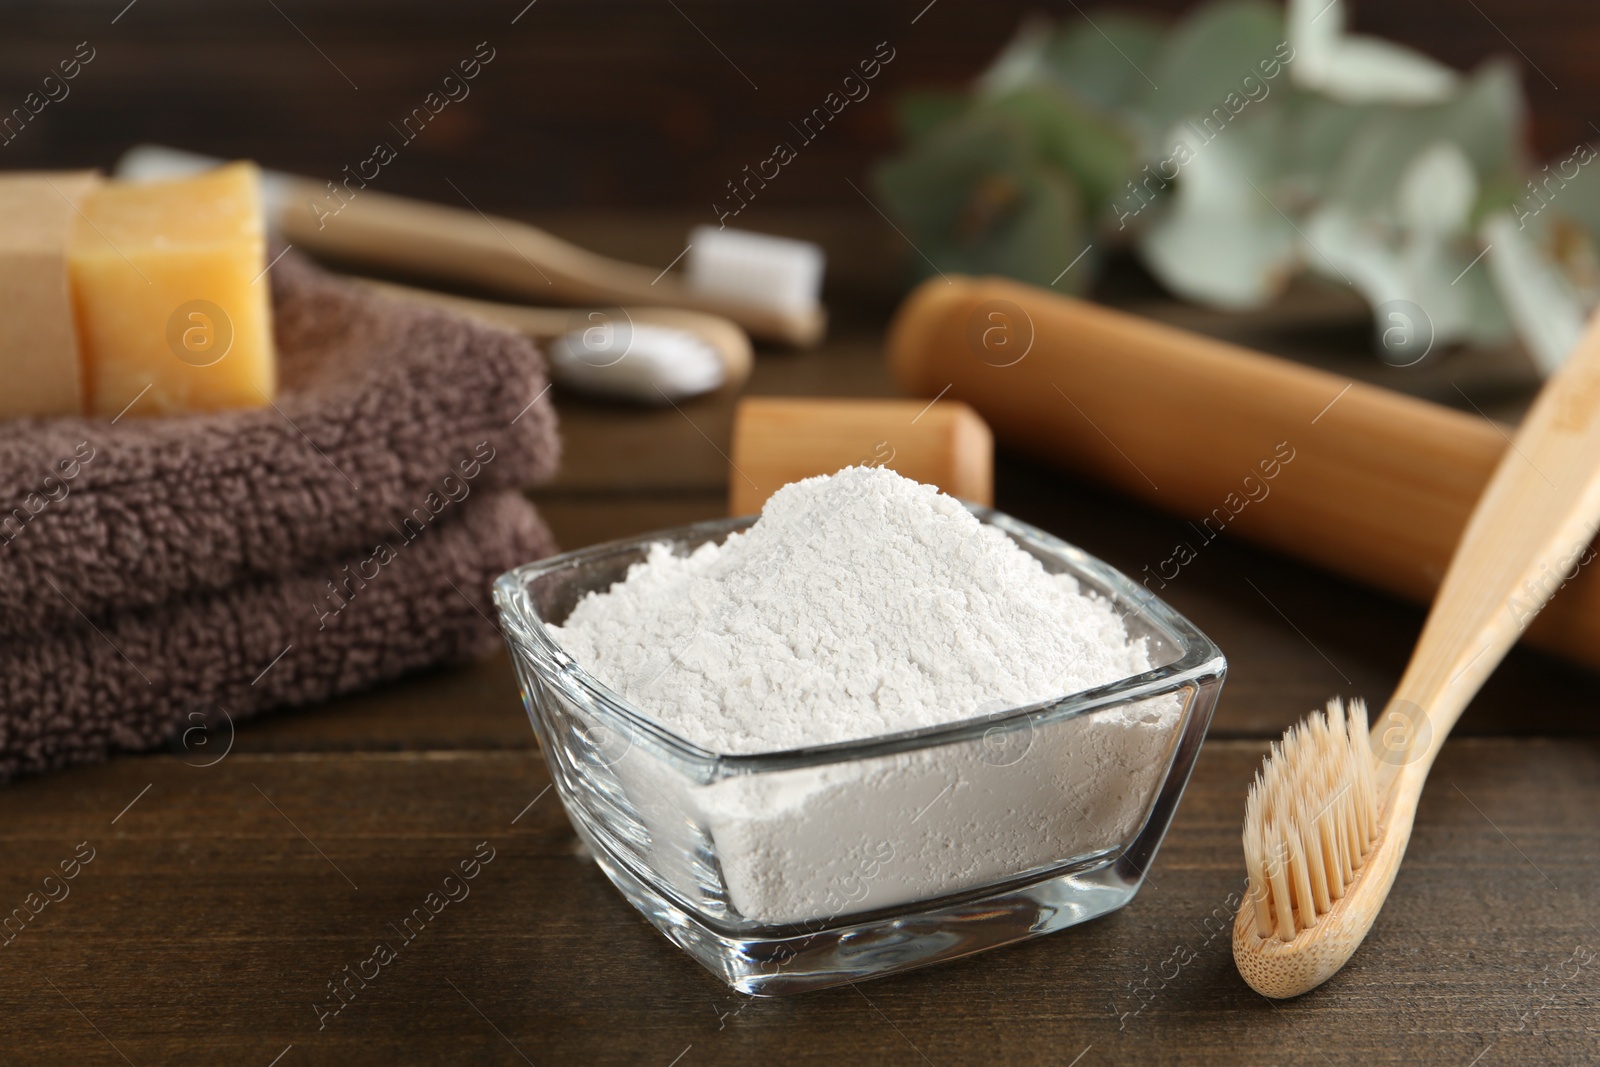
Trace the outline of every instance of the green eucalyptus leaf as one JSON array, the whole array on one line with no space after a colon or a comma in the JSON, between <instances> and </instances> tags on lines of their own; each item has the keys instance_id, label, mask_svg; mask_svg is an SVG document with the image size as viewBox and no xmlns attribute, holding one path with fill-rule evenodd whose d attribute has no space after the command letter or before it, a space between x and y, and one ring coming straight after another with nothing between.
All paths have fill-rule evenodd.
<instances>
[{"instance_id":1,"label":"green eucalyptus leaf","mask_svg":"<svg viewBox=\"0 0 1600 1067\"><path fill-rule=\"evenodd\" d=\"M1450 141L1440 139L1416 155L1401 176L1396 189L1396 213L1402 227L1430 233L1455 234L1467 232L1473 207L1478 197L1478 181L1471 163L1458 145Z\"/></svg>"},{"instance_id":2,"label":"green eucalyptus leaf","mask_svg":"<svg viewBox=\"0 0 1600 1067\"><path fill-rule=\"evenodd\" d=\"M1304 221L1303 232L1310 250L1306 263L1311 270L1331 280L1341 281L1356 289L1374 306L1396 299L1411 299L1396 253L1390 245L1388 228L1373 225L1347 208L1330 204L1315 211Z\"/></svg>"},{"instance_id":3,"label":"green eucalyptus leaf","mask_svg":"<svg viewBox=\"0 0 1600 1067\"><path fill-rule=\"evenodd\" d=\"M1513 324L1494 287L1491 273L1478 258L1483 249L1470 234L1422 231L1410 234L1402 242L1399 259L1411 301L1424 309L1432 322L1434 343L1441 346L1456 343L1503 344L1513 336Z\"/></svg>"},{"instance_id":4,"label":"green eucalyptus leaf","mask_svg":"<svg viewBox=\"0 0 1600 1067\"><path fill-rule=\"evenodd\" d=\"M995 96L1049 82L1052 75L1046 58L1056 34L1055 23L1045 15L1032 13L1024 17L1011 39L975 82L975 91L979 97Z\"/></svg>"},{"instance_id":5,"label":"green eucalyptus leaf","mask_svg":"<svg viewBox=\"0 0 1600 1067\"><path fill-rule=\"evenodd\" d=\"M1280 63L1287 48L1283 18L1279 8L1257 0L1225 0L1203 6L1188 16L1168 35L1149 73L1155 87L1147 88L1142 105L1158 129L1166 129L1183 118L1209 114L1219 107L1226 108L1230 97L1246 98L1245 79L1262 80L1264 72L1262 64Z\"/></svg>"},{"instance_id":6,"label":"green eucalyptus leaf","mask_svg":"<svg viewBox=\"0 0 1600 1067\"><path fill-rule=\"evenodd\" d=\"M1080 289L1092 276L1089 265L1061 274L1084 250L1088 220L1115 218L1137 238L1140 254L1159 279L1178 296L1223 308L1256 308L1274 297L1293 273L1305 268L1351 285L1376 307L1397 299L1420 305L1430 320L1432 342L1501 342L1515 330L1547 370L1564 357L1587 303L1600 296L1600 173L1594 150L1582 145L1528 181L1523 98L1517 74L1508 64L1490 61L1467 78L1398 44L1346 33L1343 0L1289 0L1288 15L1263 0L1219 0L1196 9L1166 33L1143 17L1078 10L1059 25L1039 15L1027 19L969 94L928 92L902 97L895 113L908 149L875 171L875 189L921 254L920 272L1000 273L1043 285Z\"/></svg>"},{"instance_id":7,"label":"green eucalyptus leaf","mask_svg":"<svg viewBox=\"0 0 1600 1067\"><path fill-rule=\"evenodd\" d=\"M1475 229L1490 215L1500 212L1517 212L1519 204L1526 198L1531 198L1533 210L1538 207L1538 200L1528 192L1525 179L1510 170L1480 181L1479 195L1472 212L1472 223Z\"/></svg>"},{"instance_id":8,"label":"green eucalyptus leaf","mask_svg":"<svg viewBox=\"0 0 1600 1067\"><path fill-rule=\"evenodd\" d=\"M937 131L899 157L878 167L873 185L920 253L917 269L923 275L939 272L996 273L1043 285L1051 284L1084 247L1082 200L1071 173L1047 161L1040 152L1037 133L1028 122L1012 114L987 109L967 115ZM1086 270L1070 272L1062 287L1081 287L1091 273Z\"/></svg>"},{"instance_id":9,"label":"green eucalyptus leaf","mask_svg":"<svg viewBox=\"0 0 1600 1067\"><path fill-rule=\"evenodd\" d=\"M1280 145L1282 166L1286 175L1292 175L1307 199L1319 198L1324 192L1334 169L1353 136L1377 110L1375 106L1343 104L1309 92L1282 86L1285 95L1282 102L1286 113Z\"/></svg>"},{"instance_id":10,"label":"green eucalyptus leaf","mask_svg":"<svg viewBox=\"0 0 1600 1067\"><path fill-rule=\"evenodd\" d=\"M969 108L969 96L963 92L947 90L911 90L896 98L893 110L897 129L903 141L913 143L921 140L942 126L956 119Z\"/></svg>"},{"instance_id":11,"label":"green eucalyptus leaf","mask_svg":"<svg viewBox=\"0 0 1600 1067\"><path fill-rule=\"evenodd\" d=\"M1504 64L1486 63L1464 86L1460 95L1446 103L1419 108L1379 108L1351 135L1327 186L1326 197L1359 212L1387 213L1392 207L1398 182L1419 152L1440 140L1456 144L1471 163L1480 182L1486 182L1522 164L1520 140L1523 123L1523 105L1519 86Z\"/></svg>"},{"instance_id":12,"label":"green eucalyptus leaf","mask_svg":"<svg viewBox=\"0 0 1600 1067\"><path fill-rule=\"evenodd\" d=\"M1374 37L1344 33L1345 11L1342 0L1288 0L1288 36L1298 56L1293 71L1296 83L1324 94L1329 98L1349 104L1388 103L1411 105L1441 102L1455 93L1459 79L1455 71L1410 48Z\"/></svg>"},{"instance_id":13,"label":"green eucalyptus leaf","mask_svg":"<svg viewBox=\"0 0 1600 1067\"><path fill-rule=\"evenodd\" d=\"M1147 17L1101 9L1070 20L1047 45L1041 61L1057 83L1069 89L1078 100L1105 111L1141 103L1150 86L1146 73L1154 69L1164 36L1164 28Z\"/></svg>"},{"instance_id":14,"label":"green eucalyptus leaf","mask_svg":"<svg viewBox=\"0 0 1600 1067\"><path fill-rule=\"evenodd\" d=\"M1587 144L1581 144L1561 155L1516 191L1508 208L1521 226L1550 213L1570 218L1583 227L1593 239L1600 240L1600 160L1595 148Z\"/></svg>"},{"instance_id":15,"label":"green eucalyptus leaf","mask_svg":"<svg viewBox=\"0 0 1600 1067\"><path fill-rule=\"evenodd\" d=\"M985 103L985 110L1012 117L1031 128L1041 159L1070 173L1079 185L1087 212L1092 216L1099 214L1111 194L1121 185L1132 168L1136 150L1132 135L1119 126L1078 105L1071 97L1058 90L1042 87L1014 92Z\"/></svg>"},{"instance_id":16,"label":"green eucalyptus leaf","mask_svg":"<svg viewBox=\"0 0 1600 1067\"><path fill-rule=\"evenodd\" d=\"M1020 201L1012 214L980 241L958 239L943 247L936 243L935 262L949 262L955 270L972 274L1001 274L1041 286L1052 286L1071 293L1083 293L1094 273L1087 265L1079 264L1079 270L1067 271L1087 245L1083 232L1083 214L1079 195L1069 176L1060 171L1038 170L1018 176Z\"/></svg>"},{"instance_id":17,"label":"green eucalyptus leaf","mask_svg":"<svg viewBox=\"0 0 1600 1067\"><path fill-rule=\"evenodd\" d=\"M992 113L974 112L937 130L895 158L880 165L874 175L874 185L893 212L923 235L954 227L967 208L975 187L994 174L1014 174L1028 168L1035 154L1034 135L1026 125L1010 117Z\"/></svg>"},{"instance_id":18,"label":"green eucalyptus leaf","mask_svg":"<svg viewBox=\"0 0 1600 1067\"><path fill-rule=\"evenodd\" d=\"M1527 162L1523 146L1526 124L1526 102L1515 66L1504 60L1492 60L1485 63L1464 82L1461 93L1443 106L1442 134L1460 145L1482 179L1525 166Z\"/></svg>"},{"instance_id":19,"label":"green eucalyptus leaf","mask_svg":"<svg viewBox=\"0 0 1600 1067\"><path fill-rule=\"evenodd\" d=\"M1261 112L1205 142L1190 128L1192 153L1185 162L1167 209L1142 237L1138 246L1147 265L1166 286L1187 299L1225 309L1238 310L1263 306L1279 293L1300 262L1299 240L1294 224L1269 197L1276 174L1275 144L1280 134L1282 112Z\"/></svg>"},{"instance_id":20,"label":"green eucalyptus leaf","mask_svg":"<svg viewBox=\"0 0 1600 1067\"><path fill-rule=\"evenodd\" d=\"M1425 335L1430 345L1446 345L1459 342L1500 343L1510 335L1510 323L1483 267L1473 265L1481 250L1471 234L1442 228L1413 230L1397 237L1391 227L1334 205L1316 210L1302 227L1309 247L1306 262L1315 273L1353 286L1375 310L1398 300L1417 306L1426 317ZM1408 327L1421 328L1419 323L1407 322Z\"/></svg>"},{"instance_id":21,"label":"green eucalyptus leaf","mask_svg":"<svg viewBox=\"0 0 1600 1067\"><path fill-rule=\"evenodd\" d=\"M1495 286L1507 306L1518 334L1542 371L1547 374L1562 365L1582 334L1587 310L1577 290L1535 240L1507 212L1488 217L1482 228L1483 241L1492 248L1486 259Z\"/></svg>"}]
</instances>

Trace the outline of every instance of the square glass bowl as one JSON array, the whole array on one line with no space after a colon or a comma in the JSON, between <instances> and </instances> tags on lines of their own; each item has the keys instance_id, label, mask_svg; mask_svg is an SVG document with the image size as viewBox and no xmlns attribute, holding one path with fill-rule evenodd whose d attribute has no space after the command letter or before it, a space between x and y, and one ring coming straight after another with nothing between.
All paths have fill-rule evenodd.
<instances>
[{"instance_id":1,"label":"square glass bowl","mask_svg":"<svg viewBox=\"0 0 1600 1067\"><path fill-rule=\"evenodd\" d=\"M1227 668L1220 650L1192 624L1121 572L1047 533L992 510L968 505L981 521L1001 529L1053 573L1065 573L1118 607L1131 636L1147 639L1153 670L1109 684L1022 707L997 707L960 722L852 742L755 755L711 752L667 730L583 669L550 637L544 623L560 624L584 594L609 588L662 541L681 555L747 527L754 518L716 520L572 552L512 570L496 580L495 595L526 706L561 800L577 833L622 894L665 935L729 985L750 994L776 995L875 977L1059 930L1120 908L1135 895L1170 822L1210 720ZM682 651L662 648L659 664L640 665L645 684Z\"/></svg>"}]
</instances>

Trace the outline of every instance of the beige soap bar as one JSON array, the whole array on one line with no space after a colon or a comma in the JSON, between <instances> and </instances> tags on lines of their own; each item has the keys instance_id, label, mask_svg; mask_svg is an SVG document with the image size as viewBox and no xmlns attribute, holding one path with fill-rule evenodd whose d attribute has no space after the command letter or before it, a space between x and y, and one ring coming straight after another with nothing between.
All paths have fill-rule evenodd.
<instances>
[{"instance_id":1,"label":"beige soap bar","mask_svg":"<svg viewBox=\"0 0 1600 1067\"><path fill-rule=\"evenodd\" d=\"M730 475L730 515L755 514L774 491L792 481L833 472L850 465L886 466L907 477L934 485L953 496L984 505L993 504L993 436L987 424L967 404L951 401L752 397L741 400L735 412Z\"/></svg>"},{"instance_id":2,"label":"beige soap bar","mask_svg":"<svg viewBox=\"0 0 1600 1067\"><path fill-rule=\"evenodd\" d=\"M76 207L101 179L93 172L31 172L0 175L0 289L8 309L0 318L0 419L26 415L55 416L80 413L83 405L83 391L69 280L67 248L77 215Z\"/></svg>"},{"instance_id":3,"label":"beige soap bar","mask_svg":"<svg viewBox=\"0 0 1600 1067\"><path fill-rule=\"evenodd\" d=\"M275 359L271 340L269 280L264 276L266 240L258 169L250 163L234 163L187 178L149 183L105 183L85 197L72 234L69 262L85 388L85 411L93 415L168 414L266 405L275 390Z\"/></svg>"}]
</instances>

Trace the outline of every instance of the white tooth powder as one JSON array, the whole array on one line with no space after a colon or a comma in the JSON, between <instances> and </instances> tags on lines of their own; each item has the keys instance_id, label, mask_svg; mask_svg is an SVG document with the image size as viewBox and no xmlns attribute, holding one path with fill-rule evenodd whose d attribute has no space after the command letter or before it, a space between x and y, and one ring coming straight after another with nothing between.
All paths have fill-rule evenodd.
<instances>
[{"instance_id":1,"label":"white tooth powder","mask_svg":"<svg viewBox=\"0 0 1600 1067\"><path fill-rule=\"evenodd\" d=\"M710 751L746 754L841 742L959 721L1088 689L1151 669L1146 640L1130 636L1113 605L1067 575L1053 574L1000 530L982 523L955 499L883 468L854 467L787 486L771 496L755 526L679 558L661 544L608 591L588 594L550 635L585 669L673 732ZM975 742L688 787L644 752L630 751L611 768L652 838L657 867L694 898L719 889L717 874L691 856L709 835L734 916L765 923L786 923L900 904L982 885L1120 844L1136 831L1168 758L1183 698L1171 695L997 739L997 746Z\"/></svg>"}]
</instances>

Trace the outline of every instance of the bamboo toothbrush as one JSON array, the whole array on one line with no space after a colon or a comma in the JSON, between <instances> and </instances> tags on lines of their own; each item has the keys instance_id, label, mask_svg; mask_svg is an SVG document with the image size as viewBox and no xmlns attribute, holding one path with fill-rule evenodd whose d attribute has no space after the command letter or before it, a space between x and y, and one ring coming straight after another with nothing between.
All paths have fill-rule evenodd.
<instances>
[{"instance_id":1,"label":"bamboo toothbrush","mask_svg":"<svg viewBox=\"0 0 1600 1067\"><path fill-rule=\"evenodd\" d=\"M616 309L559 309L485 301L352 276L352 281L388 296L448 308L524 334L543 343L558 383L583 391L655 405L723 388L738 391L750 376L753 363L750 340L738 325L720 316L679 308L643 307L623 309L625 325L610 322Z\"/></svg>"},{"instance_id":2,"label":"bamboo toothbrush","mask_svg":"<svg viewBox=\"0 0 1600 1067\"><path fill-rule=\"evenodd\" d=\"M1338 701L1290 730L1272 749L1250 790L1242 836L1250 888L1237 914L1233 942L1235 962L1249 985L1269 997L1285 998L1309 991L1338 971L1360 945L1387 897L1405 852L1424 780L1447 735L1465 707L1548 598L1579 565L1600 523L1600 316L1595 316L1567 363L1547 382L1488 483L1459 541L1408 668L1370 735L1360 701L1346 714Z\"/></svg>"},{"instance_id":3,"label":"bamboo toothbrush","mask_svg":"<svg viewBox=\"0 0 1600 1067\"><path fill-rule=\"evenodd\" d=\"M473 206L454 207L355 188L341 188L267 170L262 179L270 229L298 248L341 262L478 285L525 300L568 304L678 307L723 316L741 324L752 336L802 348L817 344L825 333L826 313L819 300L825 258L820 247L810 242L708 226L694 228L681 272L625 263L593 253L522 222L485 215ZM134 181L170 177L206 169L222 162L202 155L142 144L123 154L116 167L117 176ZM327 205L321 217L306 209L307 204Z\"/></svg>"}]
</instances>

